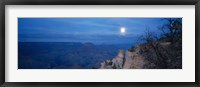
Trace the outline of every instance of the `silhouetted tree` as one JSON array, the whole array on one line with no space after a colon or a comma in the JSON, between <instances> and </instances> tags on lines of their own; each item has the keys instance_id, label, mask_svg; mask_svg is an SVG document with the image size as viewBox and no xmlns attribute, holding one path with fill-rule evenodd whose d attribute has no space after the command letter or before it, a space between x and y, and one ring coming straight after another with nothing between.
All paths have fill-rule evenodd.
<instances>
[{"instance_id":1,"label":"silhouetted tree","mask_svg":"<svg viewBox=\"0 0 200 87\"><path fill-rule=\"evenodd\" d=\"M145 41L147 43L151 43L157 40L157 37L155 33L150 31L149 29L150 28L146 26L146 30L144 31L144 35L142 35L138 38L141 40Z\"/></svg>"},{"instance_id":2,"label":"silhouetted tree","mask_svg":"<svg viewBox=\"0 0 200 87\"><path fill-rule=\"evenodd\" d=\"M182 38L179 37L182 37L182 19L180 18L167 18L163 19L166 20L166 23L162 25L159 29L163 32L164 37L166 37L170 40L168 41L173 43L172 44L176 42Z\"/></svg>"},{"instance_id":3,"label":"silhouetted tree","mask_svg":"<svg viewBox=\"0 0 200 87\"><path fill-rule=\"evenodd\" d=\"M166 19L168 22L162 26L163 27L159 29L163 32L163 35L165 35L158 38L154 32L149 31L149 29L150 28L146 27L146 31L145 31L144 35L140 36L139 38L144 41L145 41L145 45L144 46L150 50L152 50L144 54L145 57L146 55L146 58L150 59L150 61L154 63L158 68L181 68L182 66L182 56L181 58L182 52L182 38L182 24L180 20L176 19ZM170 43L167 48L160 44L162 43L166 44L168 42ZM164 40L164 41L161 40L165 39ZM169 41L166 41L167 40Z\"/></svg>"},{"instance_id":4,"label":"silhouetted tree","mask_svg":"<svg viewBox=\"0 0 200 87\"><path fill-rule=\"evenodd\" d=\"M166 60L167 60L165 55L164 55L160 49L159 44L157 41L158 41L158 38L155 33L150 31L148 27L145 28L147 29L143 32L145 32L144 35L140 36L140 39L144 41L145 41L146 45L146 48L153 49L153 53L156 54L156 58L154 58L152 62L153 62L158 66L161 68L167 68L167 65ZM153 56L151 54L147 57L150 59L152 59Z\"/></svg>"}]
</instances>

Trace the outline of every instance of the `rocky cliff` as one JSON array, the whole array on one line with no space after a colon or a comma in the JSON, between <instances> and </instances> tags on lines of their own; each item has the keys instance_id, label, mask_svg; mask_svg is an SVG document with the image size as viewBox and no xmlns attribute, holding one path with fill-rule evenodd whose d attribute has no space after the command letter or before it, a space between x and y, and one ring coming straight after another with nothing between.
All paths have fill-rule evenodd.
<instances>
[{"instance_id":1,"label":"rocky cliff","mask_svg":"<svg viewBox=\"0 0 200 87\"><path fill-rule=\"evenodd\" d=\"M162 69L166 68L166 69L170 68L174 69L175 68L181 68L181 54L177 48L175 48L176 46L176 44L172 44L169 42L156 42L151 45L155 45L155 47L148 44L138 44L134 46L134 47L130 49L125 52L123 52L125 51L120 49L117 56L111 60L103 61L105 62L101 63L101 69L154 69L154 68L158 69L162 68Z\"/></svg>"},{"instance_id":2,"label":"rocky cliff","mask_svg":"<svg viewBox=\"0 0 200 87\"><path fill-rule=\"evenodd\" d=\"M112 59L113 60L108 60L103 62L102 64L101 62L101 68L104 69L122 69L123 67L124 61L125 59L124 54L124 50L119 50L118 53L117 57Z\"/></svg>"},{"instance_id":3,"label":"rocky cliff","mask_svg":"<svg viewBox=\"0 0 200 87\"><path fill-rule=\"evenodd\" d=\"M125 53L123 49L122 51L121 48L118 52L118 55L114 58L111 60L103 61L105 62L101 63L101 69L140 69L145 68L145 65L150 64L146 59L145 61L145 58L141 56L139 52L140 52L140 47L138 44L135 48L135 50L136 51L132 52L128 50Z\"/></svg>"}]
</instances>

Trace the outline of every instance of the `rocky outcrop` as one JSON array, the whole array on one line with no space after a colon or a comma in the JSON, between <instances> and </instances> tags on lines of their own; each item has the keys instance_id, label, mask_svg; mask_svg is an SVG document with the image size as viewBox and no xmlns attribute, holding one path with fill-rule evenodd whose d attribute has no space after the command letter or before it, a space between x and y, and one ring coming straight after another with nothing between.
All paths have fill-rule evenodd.
<instances>
[{"instance_id":1,"label":"rocky outcrop","mask_svg":"<svg viewBox=\"0 0 200 87\"><path fill-rule=\"evenodd\" d=\"M127 69L140 69L149 68L151 67L145 67L148 65L149 66L151 64L152 67L155 65L151 63L144 58L140 53L142 49L141 47L143 47L139 44L135 46L133 50L135 50L133 52L127 51L126 52L126 60L124 64L124 67L122 68Z\"/></svg>"},{"instance_id":2,"label":"rocky outcrop","mask_svg":"<svg viewBox=\"0 0 200 87\"><path fill-rule=\"evenodd\" d=\"M124 58L124 50L119 50L118 55L117 57L112 60L112 67L119 69L122 69L123 68Z\"/></svg>"},{"instance_id":3,"label":"rocky outcrop","mask_svg":"<svg viewBox=\"0 0 200 87\"><path fill-rule=\"evenodd\" d=\"M141 69L145 68L145 65L149 64L149 62L139 54L140 50L140 46L138 45L134 48L134 52L131 52L127 50L125 54L124 51L125 50L119 50L118 53L117 57L112 59L113 60L108 60L102 63L101 64L101 69Z\"/></svg>"},{"instance_id":4,"label":"rocky outcrop","mask_svg":"<svg viewBox=\"0 0 200 87\"><path fill-rule=\"evenodd\" d=\"M119 50L118 55L114 58L112 60L108 60L102 63L101 66L102 69L180 69L182 66L182 62L181 64L182 59L181 55L182 53L180 43L176 43L166 42L156 41L150 44L145 43L141 44L138 44L134 46L125 52L123 50Z\"/></svg>"},{"instance_id":5,"label":"rocky outcrop","mask_svg":"<svg viewBox=\"0 0 200 87\"><path fill-rule=\"evenodd\" d=\"M101 63L101 69L122 69L123 68L124 60L124 50L121 50L121 48L118 52L118 54L116 58L114 58L111 60L103 61L105 62Z\"/></svg>"}]
</instances>

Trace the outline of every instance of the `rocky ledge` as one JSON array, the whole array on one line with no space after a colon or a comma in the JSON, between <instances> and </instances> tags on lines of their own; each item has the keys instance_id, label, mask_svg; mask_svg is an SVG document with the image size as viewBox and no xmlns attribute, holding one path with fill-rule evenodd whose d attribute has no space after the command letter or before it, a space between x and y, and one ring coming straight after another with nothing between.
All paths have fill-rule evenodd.
<instances>
[{"instance_id":1,"label":"rocky ledge","mask_svg":"<svg viewBox=\"0 0 200 87\"><path fill-rule=\"evenodd\" d=\"M148 54L153 55L154 55L156 54L148 51L151 51L152 49L150 46L142 44L137 44L132 50L128 50L125 52L124 50L120 49L118 51L118 55L114 58L111 60L107 60L101 63L101 67L99 68L104 69L149 69L158 68L155 63L151 62L148 60L146 59L150 59L146 57L145 58L144 53L148 53ZM160 47L165 48L170 48L167 46L170 46L170 43L159 43ZM145 54L146 56L147 54Z\"/></svg>"}]
</instances>

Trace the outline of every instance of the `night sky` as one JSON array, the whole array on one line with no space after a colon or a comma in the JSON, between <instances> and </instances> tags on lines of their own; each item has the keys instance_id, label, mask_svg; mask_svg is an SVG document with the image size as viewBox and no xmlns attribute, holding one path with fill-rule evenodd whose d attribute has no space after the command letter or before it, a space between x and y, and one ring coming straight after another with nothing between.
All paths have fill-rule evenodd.
<instances>
[{"instance_id":1,"label":"night sky","mask_svg":"<svg viewBox=\"0 0 200 87\"><path fill-rule=\"evenodd\" d=\"M125 44L132 43L138 40L138 37L142 35L147 27L149 27L150 31L152 31L156 33L160 33L159 29L157 28L166 22L161 19L162 18L18 18L18 41L21 42L83 42L81 43L90 42L96 44Z\"/></svg>"}]
</instances>

